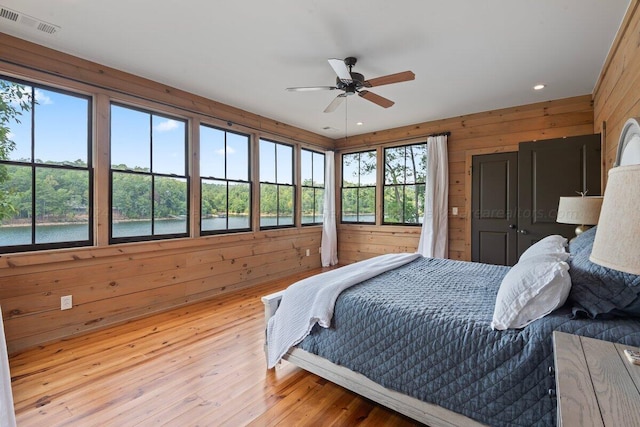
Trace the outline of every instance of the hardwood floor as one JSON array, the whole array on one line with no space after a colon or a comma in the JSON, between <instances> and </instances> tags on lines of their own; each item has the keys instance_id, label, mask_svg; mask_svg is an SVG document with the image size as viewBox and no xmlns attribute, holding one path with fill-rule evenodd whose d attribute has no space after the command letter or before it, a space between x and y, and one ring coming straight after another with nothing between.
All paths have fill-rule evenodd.
<instances>
[{"instance_id":1,"label":"hardwood floor","mask_svg":"<svg viewBox=\"0 0 640 427\"><path fill-rule=\"evenodd\" d=\"M263 306L260 297L283 288L306 275L297 276L243 290L92 333L64 340L17 354L10 358L15 409L18 426L212 426L272 425L295 426L411 426L417 424L411 420L285 362L273 370L267 371L263 352L264 332Z\"/></svg>"}]
</instances>

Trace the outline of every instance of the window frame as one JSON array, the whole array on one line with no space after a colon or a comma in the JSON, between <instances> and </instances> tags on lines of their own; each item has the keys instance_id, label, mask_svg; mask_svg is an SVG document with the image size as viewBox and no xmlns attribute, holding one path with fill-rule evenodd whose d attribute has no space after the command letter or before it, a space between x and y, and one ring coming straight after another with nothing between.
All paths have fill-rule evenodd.
<instances>
[{"instance_id":1,"label":"window frame","mask_svg":"<svg viewBox=\"0 0 640 427\"><path fill-rule=\"evenodd\" d=\"M296 199L297 187L295 179L296 171L296 145L290 144L263 137L259 137L257 141L259 147L258 154L258 162L260 170L260 174L262 174L262 155L260 146L262 141L268 142L273 144L276 151L274 158L275 163L274 176L276 182L262 181L261 176L257 177L260 202L258 207L259 217L259 230L266 230L292 228L296 228L296 211L297 201ZM263 226L261 223L262 215L262 188L263 184L268 185L275 185L277 198L276 202L278 214L276 216L276 225ZM278 183L278 169L277 146L282 145L291 148L291 184ZM292 224L279 224L280 220L280 210L279 193L280 187L290 187L292 191L292 200L293 204L292 217Z\"/></svg>"},{"instance_id":2,"label":"window frame","mask_svg":"<svg viewBox=\"0 0 640 427\"><path fill-rule=\"evenodd\" d=\"M378 153L376 149L366 150L350 152L341 154L341 170L340 193L340 224L354 224L375 225L377 216L377 203L378 197L377 190L379 178L378 177ZM374 199L373 203L374 209L373 213L374 219L373 221L362 221L358 220L354 221L344 221L344 193L345 189L356 189L357 196L356 209L356 216L359 220L360 214L360 204L359 202L361 189L373 189L374 195ZM376 160L376 169L375 173L376 181L373 185L361 185L360 178L361 177L360 168L361 156L366 153L374 153L374 157ZM355 154L359 155L358 160L359 164L358 171L358 185L352 186L344 186L345 180L344 174L345 170L344 165L345 156L353 155Z\"/></svg>"},{"instance_id":3,"label":"window frame","mask_svg":"<svg viewBox=\"0 0 640 427\"><path fill-rule=\"evenodd\" d=\"M300 161L301 177L300 183L301 191L301 201L300 212L301 210L300 225L303 227L307 226L322 225L324 221L315 221L315 219L318 215L316 203L317 199L317 191L322 190L324 196L324 191L326 191L326 178L325 174L326 166L326 154L314 150L301 147L300 151L301 153L301 163ZM303 195L305 189L310 189L313 193L313 214L314 222L303 222L304 215L302 203L304 198ZM304 165L302 159L302 153L305 151L311 153L311 169L312 185L304 185L304 181L302 178L302 169ZM322 173L323 177L323 185L321 186L314 185L313 175L314 177L314 155L322 156L323 169ZM320 212L320 217L322 217L323 212Z\"/></svg>"},{"instance_id":4,"label":"window frame","mask_svg":"<svg viewBox=\"0 0 640 427\"><path fill-rule=\"evenodd\" d=\"M406 182L407 154L408 147L419 146L424 146L425 154L424 154L426 158L427 142L415 142L407 144L390 146L386 147L382 150L383 162L384 167L382 173L383 178L382 183L382 208L381 225L399 226L422 226L422 224L419 220L416 222L406 222L406 191L408 186L420 186L426 187L428 177L425 163L424 177L424 181L420 182L416 180L417 176L414 176L414 180L411 184ZM394 150L399 148L404 148L404 163L403 167L405 171L405 182L396 184L387 184L387 150ZM386 203L385 196L387 188L393 187L402 187L402 222L392 222L384 220L386 219L385 211ZM424 201L422 208L424 211Z\"/></svg>"},{"instance_id":5,"label":"window frame","mask_svg":"<svg viewBox=\"0 0 640 427\"><path fill-rule=\"evenodd\" d=\"M224 164L225 164L224 177L202 176L202 168L199 168L200 172L200 192L199 196L200 208L200 217L199 230L201 236L212 235L227 234L252 231L253 207L253 186L251 162L252 156L252 138L250 134L231 130L216 126L204 123L200 123L199 128L205 127L224 132L225 138L224 144L225 148ZM225 181L227 186L226 195L226 228L217 230L203 230L202 226L203 182L205 180ZM228 146L227 141L227 135L230 133L242 136L247 138L247 181L227 178L227 150ZM242 228L229 228L229 182L249 185L249 208L248 227ZM199 160L202 164L202 133L200 130L200 155Z\"/></svg>"},{"instance_id":6,"label":"window frame","mask_svg":"<svg viewBox=\"0 0 640 427\"><path fill-rule=\"evenodd\" d=\"M191 201L191 183L189 165L189 131L190 119L159 111L146 107L142 107L111 99L109 103L109 174L108 197L108 239L109 245L125 243L152 241L190 237ZM151 193L150 207L151 234L147 235L113 237L113 192L114 172L134 175L151 177ZM149 172L130 170L113 169L112 154L113 147L111 130L113 125L112 106L129 109L149 115L149 168ZM155 213L154 191L156 178L177 178L184 179L186 184L186 229L185 233L154 234L156 223ZM153 172L153 117L159 117L184 123L184 167L185 175L180 175L168 173Z\"/></svg>"},{"instance_id":7,"label":"window frame","mask_svg":"<svg viewBox=\"0 0 640 427\"><path fill-rule=\"evenodd\" d=\"M31 243L6 246L0 246L0 254L84 247L93 246L95 238L94 233L94 176L93 153L93 121L94 97L88 94L30 81L26 79L15 78L0 73L0 79L17 84L31 87L31 108L29 112L31 124L30 129L30 161L26 162L15 160L0 160L0 165L30 168L31 182ZM52 169L82 171L86 171L88 184L87 195L87 239L83 240L40 243L36 243L37 219L37 198L36 177L38 169ZM36 88L76 98L84 99L87 103L87 136L86 167L80 167L73 165L38 163L35 157L35 151L37 146L35 129L36 123Z\"/></svg>"}]
</instances>

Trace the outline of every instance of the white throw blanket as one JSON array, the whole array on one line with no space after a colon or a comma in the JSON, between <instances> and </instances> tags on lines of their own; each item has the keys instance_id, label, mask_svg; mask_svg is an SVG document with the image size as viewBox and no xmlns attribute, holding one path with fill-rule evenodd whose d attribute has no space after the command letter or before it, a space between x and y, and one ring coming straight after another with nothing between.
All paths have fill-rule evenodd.
<instances>
[{"instance_id":1,"label":"white throw blanket","mask_svg":"<svg viewBox=\"0 0 640 427\"><path fill-rule=\"evenodd\" d=\"M16 425L14 410L14 405L11 384L11 377L4 331L1 308L0 311L0 381L2 382L0 398L0 427L15 427Z\"/></svg>"},{"instance_id":2,"label":"white throw blanket","mask_svg":"<svg viewBox=\"0 0 640 427\"><path fill-rule=\"evenodd\" d=\"M285 290L279 307L274 316L269 319L267 327L267 345L268 367L272 369L290 348L303 340L310 332L315 323L327 329L330 325L336 299L343 290L358 283L421 257L419 253L400 253L383 255L349 265L304 279L291 285Z\"/></svg>"}]
</instances>

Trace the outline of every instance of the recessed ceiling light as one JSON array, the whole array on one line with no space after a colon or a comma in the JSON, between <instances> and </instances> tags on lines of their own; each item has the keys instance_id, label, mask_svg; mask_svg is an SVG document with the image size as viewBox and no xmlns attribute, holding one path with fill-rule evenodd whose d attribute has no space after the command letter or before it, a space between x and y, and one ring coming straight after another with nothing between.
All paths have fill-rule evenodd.
<instances>
[{"instance_id":1,"label":"recessed ceiling light","mask_svg":"<svg viewBox=\"0 0 640 427\"><path fill-rule=\"evenodd\" d=\"M365 123L361 122L357 122L356 124L357 126L361 126Z\"/></svg>"},{"instance_id":2,"label":"recessed ceiling light","mask_svg":"<svg viewBox=\"0 0 640 427\"><path fill-rule=\"evenodd\" d=\"M534 86L533 89L537 91L544 89L547 86L543 84L538 84Z\"/></svg>"}]
</instances>

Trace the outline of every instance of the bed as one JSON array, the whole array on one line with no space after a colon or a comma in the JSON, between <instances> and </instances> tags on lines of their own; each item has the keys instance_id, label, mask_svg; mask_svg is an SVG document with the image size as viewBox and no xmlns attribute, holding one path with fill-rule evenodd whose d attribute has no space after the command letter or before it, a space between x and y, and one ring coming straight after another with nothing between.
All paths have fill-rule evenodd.
<instances>
[{"instance_id":1,"label":"bed","mask_svg":"<svg viewBox=\"0 0 640 427\"><path fill-rule=\"evenodd\" d=\"M561 331L640 347L640 277L601 267L588 261L597 226L574 239L565 252L561 236L551 236L533 247L527 260L522 258L514 268L461 261L405 256L402 263L346 286L328 299L335 303L326 317L312 314L313 321L304 326L305 334L284 350L283 359L421 422L433 426L551 426L556 424L556 403L549 391L556 386L549 371L553 364L552 331ZM505 297L504 283L509 282L526 268L533 281L545 274L542 265L554 272L545 283L543 303L537 295L524 302L519 300L524 293L521 287ZM357 271L371 271L378 260L368 260L364 268L346 266L316 280L326 284L332 277L359 278ZM267 325L274 323L278 309L286 304L281 292L263 297ZM505 311L519 307L504 325L498 313L501 302ZM269 341L270 365L280 358ZM527 312L534 299L536 313Z\"/></svg>"}]
</instances>

